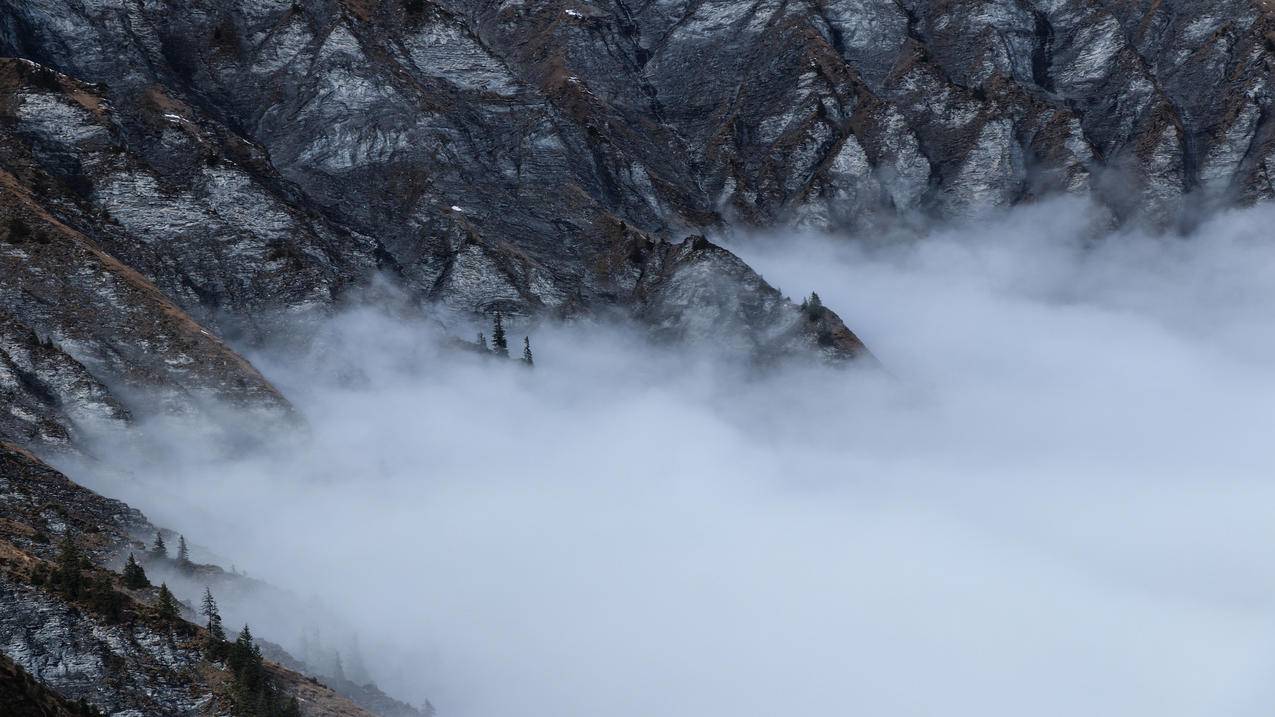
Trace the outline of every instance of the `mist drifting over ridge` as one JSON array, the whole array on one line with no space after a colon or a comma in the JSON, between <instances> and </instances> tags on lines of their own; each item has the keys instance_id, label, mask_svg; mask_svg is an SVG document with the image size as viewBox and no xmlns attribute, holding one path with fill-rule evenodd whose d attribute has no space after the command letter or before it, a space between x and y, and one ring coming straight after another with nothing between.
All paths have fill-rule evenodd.
<instances>
[{"instance_id":1,"label":"mist drifting over ridge","mask_svg":"<svg viewBox=\"0 0 1275 717\"><path fill-rule=\"evenodd\" d=\"M1275 389L1275 247L1270 244L1271 206L1219 214L1188 237L1098 232L1088 205L1058 201L928 233L914 242L875 244L793 234L737 242L731 248L794 298L813 289L859 333L889 372L794 367L758 377L699 354L652 346L620 328L584 324L536 327L534 372L437 350L433 329L360 308L332 319L303 356L265 349L250 358L291 398L310 424L309 436L239 455L188 436L170 460L132 465L136 480L98 486L285 588L319 599L358 633L367 670L388 692L418 702L428 697L444 715L810 715L843 712L888 715L1177 715L1256 714L1275 697L1275 577L1271 431ZM287 646L297 637L258 631Z\"/></svg>"}]
</instances>

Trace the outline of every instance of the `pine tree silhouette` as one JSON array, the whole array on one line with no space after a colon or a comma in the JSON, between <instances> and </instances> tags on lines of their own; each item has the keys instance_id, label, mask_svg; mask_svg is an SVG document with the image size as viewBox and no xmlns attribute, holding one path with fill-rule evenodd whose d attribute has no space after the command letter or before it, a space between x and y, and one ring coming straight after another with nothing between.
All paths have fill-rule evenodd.
<instances>
[{"instance_id":1,"label":"pine tree silhouette","mask_svg":"<svg viewBox=\"0 0 1275 717\"><path fill-rule=\"evenodd\" d=\"M180 535L179 540L176 559L179 567L187 569L193 566L190 560L188 547L183 535Z\"/></svg>"},{"instance_id":2,"label":"pine tree silhouette","mask_svg":"<svg viewBox=\"0 0 1275 717\"><path fill-rule=\"evenodd\" d=\"M215 600L211 592L210 588L206 587L205 594L202 601L201 610L201 614L207 618L207 627L210 637L220 641L225 639L225 635L221 617Z\"/></svg>"},{"instance_id":3,"label":"pine tree silhouette","mask_svg":"<svg viewBox=\"0 0 1275 717\"><path fill-rule=\"evenodd\" d=\"M166 544L161 533L157 530L156 536L151 548L151 553L154 557L163 558L167 558L168 554Z\"/></svg>"},{"instance_id":4,"label":"pine tree silhouette","mask_svg":"<svg viewBox=\"0 0 1275 717\"><path fill-rule=\"evenodd\" d=\"M156 604L156 613L160 620L170 623L176 621L180 616L180 608L175 598L164 582L161 584L158 597Z\"/></svg>"},{"instance_id":5,"label":"pine tree silhouette","mask_svg":"<svg viewBox=\"0 0 1275 717\"><path fill-rule=\"evenodd\" d=\"M124 586L130 589L142 589L151 585L141 565L136 562L134 555L131 552L122 572Z\"/></svg>"},{"instance_id":6,"label":"pine tree silhouette","mask_svg":"<svg viewBox=\"0 0 1275 717\"><path fill-rule=\"evenodd\" d=\"M522 360L527 366L534 366L534 360L528 337L524 336L524 344Z\"/></svg>"},{"instance_id":7,"label":"pine tree silhouette","mask_svg":"<svg viewBox=\"0 0 1275 717\"><path fill-rule=\"evenodd\" d=\"M493 351L498 354L508 357L508 346L501 313L497 312L494 317L492 342L493 344Z\"/></svg>"},{"instance_id":8,"label":"pine tree silhouette","mask_svg":"<svg viewBox=\"0 0 1275 717\"><path fill-rule=\"evenodd\" d=\"M71 538L67 536L61 541L56 571L54 578L56 586L72 599L78 598L86 587L81 570L83 566L83 559Z\"/></svg>"}]
</instances>

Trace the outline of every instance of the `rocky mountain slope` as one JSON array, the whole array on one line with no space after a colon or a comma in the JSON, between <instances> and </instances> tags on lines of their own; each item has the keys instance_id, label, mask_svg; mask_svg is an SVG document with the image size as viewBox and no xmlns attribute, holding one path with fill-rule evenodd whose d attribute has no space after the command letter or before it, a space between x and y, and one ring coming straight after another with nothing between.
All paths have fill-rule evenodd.
<instances>
[{"instance_id":1,"label":"rocky mountain slope","mask_svg":"<svg viewBox=\"0 0 1275 717\"><path fill-rule=\"evenodd\" d=\"M180 3L163 0L3 0L0 4L0 54L19 59L0 60L1 307L34 334L50 338L103 384L129 392L163 388L163 398L184 406L197 393L282 403L260 376L215 337L251 335L263 314L322 309L382 271L418 298L462 312L552 315L617 312L647 321L663 337L709 339L750 353L860 355L864 347L831 315L832 326L814 326L743 264L705 240L669 247L687 234L798 223L829 229L877 227L913 216L952 216L1060 192L1093 193L1119 217L1171 221L1193 207L1271 196L1270 15L1258 0L1195 2L824 0L599 1L319 0ZM62 441L57 418L40 416L23 431Z\"/></svg>"},{"instance_id":2,"label":"rocky mountain slope","mask_svg":"<svg viewBox=\"0 0 1275 717\"><path fill-rule=\"evenodd\" d=\"M136 510L83 488L21 448L0 442L0 653L16 664L6 672L0 668L0 700L12 689L43 695L29 688L22 675L32 677L78 709L80 701L107 714L154 715L215 715L236 713L227 663L205 654L206 631L181 619L167 622L156 612L157 587L131 587L116 573L128 554L137 554L153 577L184 573L190 585L209 585L219 592L235 589L238 578L212 565L175 566L148 553L146 543L158 530ZM278 647L262 643L273 662L267 667L282 692L297 697L303 714L358 717L372 714L359 703L387 717L420 717L420 712L385 696L373 685L346 684L348 698L310 677L307 666ZM75 595L57 581L67 540L83 557L84 589ZM202 621L189 604L178 606L185 619Z\"/></svg>"},{"instance_id":3,"label":"rocky mountain slope","mask_svg":"<svg viewBox=\"0 0 1275 717\"><path fill-rule=\"evenodd\" d=\"M1118 221L1187 222L1201 210L1275 196L1275 130L1270 83L1275 24L1266 0L221 0L0 0L0 439L50 455L81 452L86 431L127 432L148 414L194 412L213 401L233 401L273 418L291 415L287 399L232 347L266 338L278 321L324 313L383 277L411 298L465 319L501 312L518 322L544 317L619 316L646 327L657 340L706 343L755 360L811 355L837 361L867 356L866 348L832 311L802 310L711 238L738 228L802 227L862 233L966 215L1058 194L1092 195ZM31 566L50 559L67 505L100 570L149 526L138 514L87 493L15 446L0 450L1 650L63 696L146 713L177 713L216 702L208 665L146 626L108 626L30 581ZM139 684L101 682L103 666L121 660L139 669ZM175 680L156 704L135 701L165 680ZM54 491L31 503L17 484Z\"/></svg>"}]
</instances>

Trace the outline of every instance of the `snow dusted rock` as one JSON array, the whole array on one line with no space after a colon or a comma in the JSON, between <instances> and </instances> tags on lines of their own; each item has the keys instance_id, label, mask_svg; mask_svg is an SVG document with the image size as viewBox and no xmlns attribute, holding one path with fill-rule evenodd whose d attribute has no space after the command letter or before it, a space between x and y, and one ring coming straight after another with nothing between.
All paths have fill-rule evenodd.
<instances>
[{"instance_id":1,"label":"snow dusted rock","mask_svg":"<svg viewBox=\"0 0 1275 717\"><path fill-rule=\"evenodd\" d=\"M745 331L720 345L757 351L788 331L787 314L771 310L765 286L726 261L691 262L660 292L636 292L650 258L624 259L632 244L618 225L673 246L687 235L796 223L832 230L886 226L900 215L954 217L1058 193L1094 193L1118 218L1171 223L1192 203L1223 204L1274 196L1275 138L1270 85L1272 14L1257 0L1098 4L1079 0L826 0L794 4L775 0L519 1L433 0L213 0L195 9L174 0L135 3L26 0L0 4L0 54L22 59L0 60L0 167L8 212L58 229L57 265L24 248L0 243L10 273L0 276L0 306L74 357L106 386L159 384L178 405L200 392L277 401L264 381L211 335L256 336L262 312L319 312L381 272L416 296L461 311L566 315L623 309L662 336ZM32 298L50 286L106 317L93 328ZM67 427L25 405L54 443Z\"/></svg>"},{"instance_id":2,"label":"snow dusted rock","mask_svg":"<svg viewBox=\"0 0 1275 717\"><path fill-rule=\"evenodd\" d=\"M143 624L109 625L45 592L0 575L0 650L40 681L68 699L83 699L112 714L149 715L205 715L204 707L212 701L212 692L191 677L203 662L196 645L179 646L172 637Z\"/></svg>"},{"instance_id":3,"label":"snow dusted rock","mask_svg":"<svg viewBox=\"0 0 1275 717\"><path fill-rule=\"evenodd\" d=\"M201 653L201 637L191 624L162 625L143 605L156 599L155 589L126 590L121 614L113 618L98 613L91 603L70 600L44 580L34 580L37 568L57 559L62 539L71 539L97 570L119 567L130 552L137 552L156 582L166 574L174 591L187 598L186 618L195 618L190 606L207 584L220 596L249 590L250 598L293 611L297 597L210 565L195 565L183 574L146 556L143 550L157 530L138 510L85 489L23 449L0 441L0 652L64 698L83 699L109 714L157 717L176 715L230 715L224 667L207 661ZM381 693L374 684L340 684L341 695L300 673L314 670L276 646L270 646L271 674L283 692L297 695L306 716L368 717L368 713L342 694L389 717L420 717L420 712ZM270 635L270 625L254 625L255 632ZM0 669L0 708L3 704L4 675Z\"/></svg>"},{"instance_id":4,"label":"snow dusted rock","mask_svg":"<svg viewBox=\"0 0 1275 717\"><path fill-rule=\"evenodd\" d=\"M76 426L86 426L98 429L126 427L131 420L130 414L108 389L81 364L56 346L51 338L43 338L0 309L0 399L0 404L7 406L7 415L0 415L0 434L48 447L66 448L75 436ZM14 426L14 419L26 424Z\"/></svg>"}]
</instances>

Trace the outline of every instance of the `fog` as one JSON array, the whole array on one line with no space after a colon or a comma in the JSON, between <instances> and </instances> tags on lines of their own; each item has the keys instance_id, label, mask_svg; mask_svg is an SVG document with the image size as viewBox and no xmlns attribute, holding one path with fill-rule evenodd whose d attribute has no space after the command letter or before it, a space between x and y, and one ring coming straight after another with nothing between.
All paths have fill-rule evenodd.
<instances>
[{"instance_id":1,"label":"fog","mask_svg":"<svg viewBox=\"0 0 1275 717\"><path fill-rule=\"evenodd\" d=\"M888 371L790 368L759 376L706 353L648 346L632 330L583 322L512 327L511 348L530 332L537 357L534 371L439 348L437 325L362 307L320 326L310 351L263 348L250 357L292 399L309 425L308 434L249 450L151 425L175 451L132 466L134 477L93 486L128 501L227 562L324 607L333 632L357 632L359 660L385 691L418 704L428 698L445 717L831 715L1257 715L1275 701L1275 247L1270 206L1218 215L1187 237L1104 231L1102 217L1080 202L1053 202L912 237L863 240L796 235L736 238L730 247L796 300L813 289L866 342ZM254 633L299 650L297 625L253 623ZM231 623L254 618L251 601L227 606Z\"/></svg>"}]
</instances>

